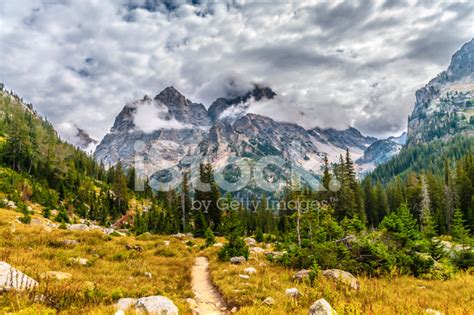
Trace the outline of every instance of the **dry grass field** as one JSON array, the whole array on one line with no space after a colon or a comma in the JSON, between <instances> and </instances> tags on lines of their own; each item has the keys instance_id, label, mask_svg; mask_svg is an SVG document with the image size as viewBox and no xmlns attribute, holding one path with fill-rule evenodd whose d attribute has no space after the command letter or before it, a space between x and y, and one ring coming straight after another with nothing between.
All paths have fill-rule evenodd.
<instances>
[{"instance_id":1,"label":"dry grass field","mask_svg":"<svg viewBox=\"0 0 474 315\"><path fill-rule=\"evenodd\" d=\"M382 314L387 315L394 314L427 314L426 309L440 310L444 314L460 314L467 315L474 314L474 276L464 272L447 281L440 281L422 280L406 276L395 276L390 279L359 278L361 289L357 292L319 276L317 285L313 287L306 283L297 282L293 278L296 271L266 261L265 257L252 255L247 263L240 265L233 265L218 261L214 253L215 249L211 249L206 253L210 260L211 275L214 281L228 301L241 307L238 314L252 315L267 314L308 314L309 309L313 302L321 298L325 298L339 314ZM302 295L297 301L285 295L285 290L293 287L297 288ZM239 279L239 274L246 274L243 270L248 267L254 267L258 273L250 275L250 280ZM275 301L275 306L268 306L262 303L267 297L272 297Z\"/></svg>"},{"instance_id":2,"label":"dry grass field","mask_svg":"<svg viewBox=\"0 0 474 315\"><path fill-rule=\"evenodd\" d=\"M11 293L0 295L0 314L8 313L31 314L54 314L54 309L59 309L64 314L113 314L115 310L111 306L120 297L139 297L153 295L163 295L171 299L180 308L180 314L190 314L185 298L193 297L191 289L191 268L194 262L195 250L179 239L171 237L144 235L138 237L108 236L98 232L80 232L57 229L47 232L41 227L29 226L17 222L11 223L22 214L10 210L0 209L0 261L5 261L22 272L39 281L40 285L36 291L31 293L32 296L45 296L45 302L32 304L31 299L25 294ZM73 277L69 280L40 280L40 275L47 271L58 271L70 273ZM87 265L83 266L70 261L78 257L88 259ZM142 246L143 251L127 250L126 244ZM64 240L78 240L78 245L65 245ZM164 240L169 240L170 244L166 246ZM151 272L151 278L146 275ZM39 218L36 214L33 218Z\"/></svg>"},{"instance_id":3,"label":"dry grass field","mask_svg":"<svg viewBox=\"0 0 474 315\"><path fill-rule=\"evenodd\" d=\"M130 236L108 236L98 232L81 232L56 229L48 230L38 225L25 225L15 221L21 214L11 210L0 209L0 261L5 261L40 282L39 288L29 294L8 293L0 294L0 314L114 314L113 304L121 297L139 297L151 295L165 295L178 306L181 314L192 314L185 300L193 295L191 288L191 270L195 257L203 254L209 257L212 279L229 303L239 307L237 314L253 315L268 314L307 314L310 306L315 300L323 297L341 314L425 314L428 308L439 310L446 314L474 314L474 276L464 272L449 281L431 281L397 276L390 279L360 278L361 290L356 292L319 277L316 287L294 281L293 276L296 271L276 265L266 260L264 256L253 254L246 264L234 265L217 261L217 247L212 247L201 252L198 247L203 244L203 240L180 239L168 236L143 235L138 237ZM71 280L41 280L40 274L47 271L60 271L72 274ZM258 271L247 280L239 279L245 267L254 267ZM296 300L285 295L285 289L295 287L303 294ZM71 261L78 257L87 259L88 263L83 266ZM127 250L126 244L142 246L143 251ZM261 303L268 297L275 299L275 305L268 306ZM77 245L65 245L64 240L77 240ZM34 296L42 297L42 301L34 302ZM40 220L39 214L32 217ZM168 247L164 241L170 241ZM148 271L153 277L147 276Z\"/></svg>"}]
</instances>

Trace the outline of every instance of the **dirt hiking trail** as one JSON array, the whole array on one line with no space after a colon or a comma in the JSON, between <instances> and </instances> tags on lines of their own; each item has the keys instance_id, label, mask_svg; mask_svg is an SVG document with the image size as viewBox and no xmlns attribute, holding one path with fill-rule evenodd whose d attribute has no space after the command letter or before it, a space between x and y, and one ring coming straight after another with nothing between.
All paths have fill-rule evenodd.
<instances>
[{"instance_id":1,"label":"dirt hiking trail","mask_svg":"<svg viewBox=\"0 0 474 315\"><path fill-rule=\"evenodd\" d=\"M207 257L196 257L195 264L192 269L192 289L194 293L196 302L198 306L193 310L195 315L220 315L229 314L225 300L213 284L209 272L209 263Z\"/></svg>"}]
</instances>

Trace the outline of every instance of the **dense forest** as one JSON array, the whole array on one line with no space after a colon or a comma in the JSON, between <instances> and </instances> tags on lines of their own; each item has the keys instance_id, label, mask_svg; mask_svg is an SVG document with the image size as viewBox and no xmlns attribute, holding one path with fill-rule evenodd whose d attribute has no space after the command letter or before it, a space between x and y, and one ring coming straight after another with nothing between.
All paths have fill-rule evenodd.
<instances>
[{"instance_id":1,"label":"dense forest","mask_svg":"<svg viewBox=\"0 0 474 315\"><path fill-rule=\"evenodd\" d=\"M188 173L183 173L183 182L176 190L167 192L153 192L145 182L145 191L134 192L135 170L118 164L108 168L98 164L83 152L60 139L51 124L37 114L32 108L11 92L2 91L0 95L0 178L0 206L6 206L11 200L23 214L22 222L29 223L30 210L27 205L32 202L42 205L44 216L65 225L82 218L108 226L119 221L121 226L138 235L147 232L165 234L188 232L207 239L209 245L213 243L215 234L226 236L229 241L219 254L223 260L238 255L248 256L248 248L240 237L253 236L259 241L275 242L281 253L268 257L288 266L313 269L342 267L350 272L374 275L401 273L423 277L448 278L458 269L474 265L474 255L468 247L472 245L472 233L474 229L474 161L472 151L474 138L456 137L446 142L436 141L403 149L400 154L361 180L357 178L353 162L349 153L340 157L339 163L330 165L326 159L321 178L322 185L327 188L332 179L337 179L341 185L338 191L313 191L297 179L289 178L285 189L279 194L277 203L268 202L276 196L258 195L249 203L236 202L233 196L219 190L213 176L213 165L201 164L199 175L202 182L210 184L210 191L204 192L193 189ZM448 255L442 248L448 240L464 246L457 255ZM208 203L206 210L192 210L195 201ZM131 204L147 205L139 208Z\"/></svg>"}]
</instances>

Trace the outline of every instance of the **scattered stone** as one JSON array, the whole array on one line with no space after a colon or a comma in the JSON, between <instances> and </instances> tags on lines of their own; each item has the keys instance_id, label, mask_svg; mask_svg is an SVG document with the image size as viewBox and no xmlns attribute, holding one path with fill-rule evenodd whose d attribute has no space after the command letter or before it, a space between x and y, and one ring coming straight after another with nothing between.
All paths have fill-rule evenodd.
<instances>
[{"instance_id":1,"label":"scattered stone","mask_svg":"<svg viewBox=\"0 0 474 315\"><path fill-rule=\"evenodd\" d=\"M71 260L72 262L82 266L84 266L88 264L88 260L84 258L79 258L80 257L76 258L71 258Z\"/></svg>"},{"instance_id":2,"label":"scattered stone","mask_svg":"<svg viewBox=\"0 0 474 315\"><path fill-rule=\"evenodd\" d=\"M56 271L49 271L40 275L40 278L45 279L53 279L61 281L62 280L67 280L72 278L72 275L69 273L62 272Z\"/></svg>"},{"instance_id":3,"label":"scattered stone","mask_svg":"<svg viewBox=\"0 0 474 315\"><path fill-rule=\"evenodd\" d=\"M238 309L237 307L233 307L231 310L231 313L235 313L239 310Z\"/></svg>"},{"instance_id":4,"label":"scattered stone","mask_svg":"<svg viewBox=\"0 0 474 315\"><path fill-rule=\"evenodd\" d=\"M249 268L245 268L244 271L245 273L249 274L253 274L257 273L257 270L256 269L252 267L247 267Z\"/></svg>"},{"instance_id":5,"label":"scattered stone","mask_svg":"<svg viewBox=\"0 0 474 315\"><path fill-rule=\"evenodd\" d=\"M134 247L129 244L126 244L125 247L127 250L132 250L133 248Z\"/></svg>"},{"instance_id":6,"label":"scattered stone","mask_svg":"<svg viewBox=\"0 0 474 315\"><path fill-rule=\"evenodd\" d=\"M220 242L213 244L213 247L219 247L220 248L224 246L224 244L222 243L218 243Z\"/></svg>"},{"instance_id":7,"label":"scattered stone","mask_svg":"<svg viewBox=\"0 0 474 315\"><path fill-rule=\"evenodd\" d=\"M178 315L178 309L176 305L172 301L167 298L163 296L148 296L150 297L145 297L138 299L135 305L135 309L138 311L142 311L149 315L160 315L164 314L169 315Z\"/></svg>"},{"instance_id":8,"label":"scattered stone","mask_svg":"<svg viewBox=\"0 0 474 315\"><path fill-rule=\"evenodd\" d=\"M355 290L359 290L360 286L359 282L353 275L348 272L342 270L336 269L330 269L328 270L324 270L322 273L323 276L330 279L337 281L340 281Z\"/></svg>"},{"instance_id":9,"label":"scattered stone","mask_svg":"<svg viewBox=\"0 0 474 315\"><path fill-rule=\"evenodd\" d=\"M421 289L426 289L426 286L419 286L416 288Z\"/></svg>"},{"instance_id":10,"label":"scattered stone","mask_svg":"<svg viewBox=\"0 0 474 315\"><path fill-rule=\"evenodd\" d=\"M265 267L268 265L266 263L262 262L258 265L261 267Z\"/></svg>"},{"instance_id":11,"label":"scattered stone","mask_svg":"<svg viewBox=\"0 0 474 315\"><path fill-rule=\"evenodd\" d=\"M169 240L165 240L164 243L165 246L169 246L170 245L170 241Z\"/></svg>"},{"instance_id":12,"label":"scattered stone","mask_svg":"<svg viewBox=\"0 0 474 315\"><path fill-rule=\"evenodd\" d=\"M303 269L299 271L294 275L294 279L299 281L303 281L303 279L308 278L311 271L306 269Z\"/></svg>"},{"instance_id":13,"label":"scattered stone","mask_svg":"<svg viewBox=\"0 0 474 315\"><path fill-rule=\"evenodd\" d=\"M182 239L186 237L186 234L181 233L177 233L172 235L170 236L172 237L176 237L174 238Z\"/></svg>"},{"instance_id":14,"label":"scattered stone","mask_svg":"<svg viewBox=\"0 0 474 315\"><path fill-rule=\"evenodd\" d=\"M151 273L152 272L144 272L144 276L150 279L154 278L153 277Z\"/></svg>"},{"instance_id":15,"label":"scattered stone","mask_svg":"<svg viewBox=\"0 0 474 315\"><path fill-rule=\"evenodd\" d=\"M69 246L74 246L80 243L76 240L72 240L66 239L68 240L64 240L63 243L64 245Z\"/></svg>"},{"instance_id":16,"label":"scattered stone","mask_svg":"<svg viewBox=\"0 0 474 315\"><path fill-rule=\"evenodd\" d=\"M337 313L331 306L324 298L318 300L311 306L309 311L309 315L337 315Z\"/></svg>"},{"instance_id":17,"label":"scattered stone","mask_svg":"<svg viewBox=\"0 0 474 315\"><path fill-rule=\"evenodd\" d=\"M119 310L113 315L125 315L125 312L123 310Z\"/></svg>"},{"instance_id":18,"label":"scattered stone","mask_svg":"<svg viewBox=\"0 0 474 315\"><path fill-rule=\"evenodd\" d=\"M6 262L0 261L0 292L14 290L19 291L28 290L32 289L38 285L38 282L12 267Z\"/></svg>"},{"instance_id":19,"label":"scattered stone","mask_svg":"<svg viewBox=\"0 0 474 315\"><path fill-rule=\"evenodd\" d=\"M427 314L434 315L442 315L444 314L440 311L433 309L429 308L425 310L426 315Z\"/></svg>"},{"instance_id":20,"label":"scattered stone","mask_svg":"<svg viewBox=\"0 0 474 315\"><path fill-rule=\"evenodd\" d=\"M3 200L7 208L16 209L17 207L15 203L16 202L12 202L14 201L3 199L5 200Z\"/></svg>"},{"instance_id":21,"label":"scattered stone","mask_svg":"<svg viewBox=\"0 0 474 315\"><path fill-rule=\"evenodd\" d=\"M89 231L89 226L88 226L85 224L71 224L67 226L68 231L69 230L76 231Z\"/></svg>"},{"instance_id":22,"label":"scattered stone","mask_svg":"<svg viewBox=\"0 0 474 315\"><path fill-rule=\"evenodd\" d=\"M104 234L109 235L115 232L115 233L119 233L117 232L112 228L102 228L102 232L103 230Z\"/></svg>"},{"instance_id":23,"label":"scattered stone","mask_svg":"<svg viewBox=\"0 0 474 315\"><path fill-rule=\"evenodd\" d=\"M239 275L240 279L247 280L248 280L251 278L247 275L243 275L241 274Z\"/></svg>"},{"instance_id":24,"label":"scattered stone","mask_svg":"<svg viewBox=\"0 0 474 315\"><path fill-rule=\"evenodd\" d=\"M244 239L244 242L249 246L255 246L257 243L255 239L253 238L248 237Z\"/></svg>"},{"instance_id":25,"label":"scattered stone","mask_svg":"<svg viewBox=\"0 0 474 315\"><path fill-rule=\"evenodd\" d=\"M193 299L191 298L187 298L186 301L191 309L197 308L198 306L197 302Z\"/></svg>"},{"instance_id":26,"label":"scattered stone","mask_svg":"<svg viewBox=\"0 0 474 315\"><path fill-rule=\"evenodd\" d=\"M296 298L300 296L300 293L297 288L288 288L290 289L286 289L285 294L286 292L286 295L292 298Z\"/></svg>"},{"instance_id":27,"label":"scattered stone","mask_svg":"<svg viewBox=\"0 0 474 315\"><path fill-rule=\"evenodd\" d=\"M239 257L234 257L230 258L230 262L234 264L238 264L245 263L246 261L245 257L241 256L237 256Z\"/></svg>"},{"instance_id":28,"label":"scattered stone","mask_svg":"<svg viewBox=\"0 0 474 315\"><path fill-rule=\"evenodd\" d=\"M265 253L265 249L264 249L260 247L251 247L250 250L250 252L255 253Z\"/></svg>"},{"instance_id":29,"label":"scattered stone","mask_svg":"<svg viewBox=\"0 0 474 315\"><path fill-rule=\"evenodd\" d=\"M115 309L119 310L126 311L136 304L137 300L138 299L130 298L122 298L120 299L119 299L115 305L114 304Z\"/></svg>"},{"instance_id":30,"label":"scattered stone","mask_svg":"<svg viewBox=\"0 0 474 315\"><path fill-rule=\"evenodd\" d=\"M271 306L275 305L275 301L272 297L268 297L261 303L269 306Z\"/></svg>"}]
</instances>

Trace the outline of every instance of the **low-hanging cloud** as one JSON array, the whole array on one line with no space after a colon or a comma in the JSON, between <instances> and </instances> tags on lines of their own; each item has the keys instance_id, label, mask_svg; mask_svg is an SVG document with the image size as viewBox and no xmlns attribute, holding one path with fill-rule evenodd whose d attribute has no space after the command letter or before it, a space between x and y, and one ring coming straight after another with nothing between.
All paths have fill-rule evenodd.
<instances>
[{"instance_id":1,"label":"low-hanging cloud","mask_svg":"<svg viewBox=\"0 0 474 315\"><path fill-rule=\"evenodd\" d=\"M248 90L255 83L269 86L279 95L274 100L250 107L250 111L268 115L275 119L298 123L308 128L316 126L342 128L352 125L371 135L387 137L405 130L407 117L413 107L415 91L448 66L452 54L472 37L474 3L470 1L406 1L384 0L356 1L184 1L164 0L72 1L20 0L0 2L0 80L27 100L56 125L68 122L86 130L95 138L100 139L111 127L115 117L136 92L153 95L172 84L191 100L209 106L216 98L224 96L233 97ZM160 126L164 122L159 119L141 127L148 131ZM176 123L165 120L164 127L183 127Z\"/></svg>"},{"instance_id":2,"label":"low-hanging cloud","mask_svg":"<svg viewBox=\"0 0 474 315\"><path fill-rule=\"evenodd\" d=\"M173 117L169 115L169 111L167 107L158 101L154 100L153 101L141 102L136 105L136 110L134 114L134 119L133 119L135 127L140 131L142 131L145 133L151 133L158 130L165 129L189 129L193 127L192 125L183 123L178 121Z\"/></svg>"}]
</instances>

